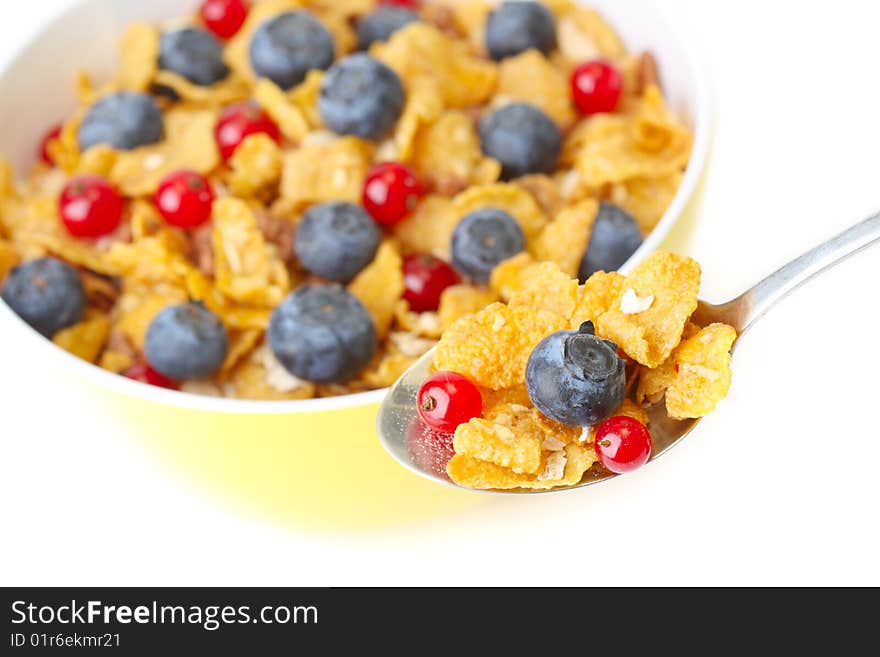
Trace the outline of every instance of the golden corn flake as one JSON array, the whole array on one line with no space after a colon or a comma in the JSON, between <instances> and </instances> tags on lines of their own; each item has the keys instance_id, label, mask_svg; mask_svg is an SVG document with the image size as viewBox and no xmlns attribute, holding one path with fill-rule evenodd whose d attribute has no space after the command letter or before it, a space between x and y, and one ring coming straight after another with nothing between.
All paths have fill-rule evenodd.
<instances>
[{"instance_id":1,"label":"golden corn flake","mask_svg":"<svg viewBox=\"0 0 880 657\"><path fill-rule=\"evenodd\" d=\"M497 69L494 64L473 55L466 44L425 23L417 22L395 32L387 42L373 44L370 53L396 71L408 89L415 79L427 76L435 81L446 106L452 108L461 108L483 103L492 95L497 79Z\"/></svg>"},{"instance_id":2,"label":"golden corn flake","mask_svg":"<svg viewBox=\"0 0 880 657\"><path fill-rule=\"evenodd\" d=\"M229 336L229 343L226 356L221 366L219 373L219 378L224 381L232 372L247 356L255 350L262 338L262 330L252 329L230 331Z\"/></svg>"},{"instance_id":3,"label":"golden corn flake","mask_svg":"<svg viewBox=\"0 0 880 657\"><path fill-rule=\"evenodd\" d=\"M726 396L731 382L730 351L738 333L732 327L722 324L712 324L682 343L674 354L675 377L670 386L666 391L666 406L670 417L678 419L703 417L715 409L717 403Z\"/></svg>"},{"instance_id":4,"label":"golden corn flake","mask_svg":"<svg viewBox=\"0 0 880 657\"><path fill-rule=\"evenodd\" d=\"M318 12L327 11L334 11L345 17L357 17L369 13L370 10L374 8L375 0L303 0L305 6Z\"/></svg>"},{"instance_id":5,"label":"golden corn flake","mask_svg":"<svg viewBox=\"0 0 880 657\"><path fill-rule=\"evenodd\" d=\"M441 294L438 312L440 325L444 331L456 321L461 318L477 312L498 300L497 296L491 289L466 285L456 285L446 288Z\"/></svg>"},{"instance_id":6,"label":"golden corn flake","mask_svg":"<svg viewBox=\"0 0 880 657\"><path fill-rule=\"evenodd\" d=\"M508 302L516 292L523 290L526 286L525 274L534 263L532 256L526 252L522 252L498 264L493 270L490 277L490 287L503 301Z\"/></svg>"},{"instance_id":7,"label":"golden corn flake","mask_svg":"<svg viewBox=\"0 0 880 657\"><path fill-rule=\"evenodd\" d=\"M454 23L458 31L467 37L475 51L482 54L486 53L485 40L485 25L489 14L493 7L491 3L485 0L460 0L450 4L453 15Z\"/></svg>"},{"instance_id":8,"label":"golden corn flake","mask_svg":"<svg viewBox=\"0 0 880 657\"><path fill-rule=\"evenodd\" d=\"M348 290L363 303L373 319L380 339L386 335L391 325L398 304L403 295L404 285L402 266L402 258L392 243L385 241L380 246L372 263L359 273L349 285Z\"/></svg>"},{"instance_id":9,"label":"golden corn flake","mask_svg":"<svg viewBox=\"0 0 880 657\"><path fill-rule=\"evenodd\" d=\"M432 124L420 131L414 147L413 163L420 176L433 188L442 193L450 191L456 192L472 182L480 164L484 159L479 138L472 120L462 111L447 111Z\"/></svg>"},{"instance_id":10,"label":"golden corn flake","mask_svg":"<svg viewBox=\"0 0 880 657\"><path fill-rule=\"evenodd\" d=\"M134 23L124 33L120 50L121 56L120 70L117 77L117 83L120 89L142 92L149 88L158 69L158 63L160 44L159 32L152 26L142 23Z\"/></svg>"},{"instance_id":11,"label":"golden corn flake","mask_svg":"<svg viewBox=\"0 0 880 657\"><path fill-rule=\"evenodd\" d=\"M270 80L262 78L257 84L253 92L254 98L278 126L283 135L288 139L297 143L310 131L310 127L300 108L291 100L289 96Z\"/></svg>"},{"instance_id":12,"label":"golden corn flake","mask_svg":"<svg viewBox=\"0 0 880 657\"><path fill-rule=\"evenodd\" d=\"M523 288L513 293L509 302L510 307L520 307L547 310L568 320L571 318L579 302L579 285L577 279L573 279L562 272L555 264L548 262L541 262L529 266L523 271L522 278L524 284Z\"/></svg>"},{"instance_id":13,"label":"golden corn flake","mask_svg":"<svg viewBox=\"0 0 880 657\"><path fill-rule=\"evenodd\" d=\"M170 89L176 93L182 101L189 106L220 107L246 100L251 97L251 90L247 81L233 73L212 85L204 86L193 83L186 78L170 70L161 70L156 73L154 80L156 84Z\"/></svg>"},{"instance_id":14,"label":"golden corn flake","mask_svg":"<svg viewBox=\"0 0 880 657\"><path fill-rule=\"evenodd\" d=\"M273 308L280 303L289 290L289 280L286 268L273 245L267 244L259 228L256 216L250 206L242 200L230 197L216 200L213 211L214 218L212 240L214 253L216 286L225 296L242 303Z\"/></svg>"},{"instance_id":15,"label":"golden corn flake","mask_svg":"<svg viewBox=\"0 0 880 657\"><path fill-rule=\"evenodd\" d=\"M110 331L110 320L105 315L99 315L62 330L53 337L53 342L58 346L76 356L91 363L95 362L103 349Z\"/></svg>"},{"instance_id":16,"label":"golden corn flake","mask_svg":"<svg viewBox=\"0 0 880 657\"><path fill-rule=\"evenodd\" d=\"M356 137L333 138L327 143L304 144L285 156L280 191L285 201L297 208L327 201L348 201L356 204L360 201L364 182L371 164L372 145Z\"/></svg>"},{"instance_id":17,"label":"golden corn flake","mask_svg":"<svg viewBox=\"0 0 880 657\"><path fill-rule=\"evenodd\" d=\"M407 300L401 299L398 303L395 309L394 321L395 326L405 331L422 337L435 338L439 338L442 332L442 325L440 316L438 312L423 312L419 313L411 311Z\"/></svg>"},{"instance_id":18,"label":"golden corn flake","mask_svg":"<svg viewBox=\"0 0 880 657\"><path fill-rule=\"evenodd\" d=\"M593 199L586 199L564 209L550 222L545 226L538 236L529 246L529 251L537 260L553 262L569 277L577 277L583 255L587 249L593 224L598 213L599 203Z\"/></svg>"},{"instance_id":19,"label":"golden corn flake","mask_svg":"<svg viewBox=\"0 0 880 657\"><path fill-rule=\"evenodd\" d=\"M74 171L78 162L80 155L78 139L78 132L81 122L85 115L85 107L78 109L63 125L59 136L47 145L47 151L54 163L63 170L69 173Z\"/></svg>"},{"instance_id":20,"label":"golden corn flake","mask_svg":"<svg viewBox=\"0 0 880 657\"><path fill-rule=\"evenodd\" d=\"M557 17L557 35L560 51L570 62L578 63L602 57L615 59L623 55L625 50L621 41L615 30L596 11L571 0L542 0Z\"/></svg>"},{"instance_id":21,"label":"golden corn flake","mask_svg":"<svg viewBox=\"0 0 880 657\"><path fill-rule=\"evenodd\" d=\"M474 186L458 194L453 200L455 211L461 218L472 212L485 208L496 208L506 212L519 223L525 235L527 243L538 235L547 222L547 218L531 194L516 185L508 183L497 183L489 185Z\"/></svg>"},{"instance_id":22,"label":"golden corn flake","mask_svg":"<svg viewBox=\"0 0 880 657\"><path fill-rule=\"evenodd\" d=\"M532 49L515 56L504 59L499 67L498 87L494 104L499 105L511 102L526 102L537 106L564 130L571 126L575 121L576 115L571 98L569 79L556 67L552 65L542 53L537 50Z\"/></svg>"},{"instance_id":23,"label":"golden corn flake","mask_svg":"<svg viewBox=\"0 0 880 657\"><path fill-rule=\"evenodd\" d=\"M315 130L323 127L323 121L318 106L318 101L325 73L316 69L308 72L304 81L289 92L290 99L299 109L306 121L310 129Z\"/></svg>"},{"instance_id":24,"label":"golden corn flake","mask_svg":"<svg viewBox=\"0 0 880 657\"><path fill-rule=\"evenodd\" d=\"M631 358L648 367L658 367L679 343L687 321L696 309L700 280L700 266L690 258L666 253L655 253L644 260L624 281L623 290L609 310L602 314L596 321L597 332L603 337L614 341Z\"/></svg>"},{"instance_id":25,"label":"golden corn flake","mask_svg":"<svg viewBox=\"0 0 880 657\"><path fill-rule=\"evenodd\" d=\"M515 185L524 189L532 195L545 215L549 217L555 217L565 207L565 203L556 180L551 176L544 174L532 174L520 177L511 182Z\"/></svg>"},{"instance_id":26,"label":"golden corn flake","mask_svg":"<svg viewBox=\"0 0 880 657\"><path fill-rule=\"evenodd\" d=\"M577 328L585 321L595 321L612 307L620 297L626 280L624 276L616 272L607 273L599 271L592 275L581 288L579 301L572 317L572 328Z\"/></svg>"},{"instance_id":27,"label":"golden corn flake","mask_svg":"<svg viewBox=\"0 0 880 657\"><path fill-rule=\"evenodd\" d=\"M0 239L0 285L2 283L10 271L19 264L20 260L17 252L11 243L1 238Z\"/></svg>"},{"instance_id":28,"label":"golden corn flake","mask_svg":"<svg viewBox=\"0 0 880 657\"><path fill-rule=\"evenodd\" d=\"M447 472L454 483L469 488L484 490L506 490L517 489L548 490L552 488L577 485L582 479L584 474L597 460L594 449L573 443L565 446L563 450L548 453L543 462L543 470L538 474L518 474L509 469L481 460L459 455L454 456L447 467Z\"/></svg>"},{"instance_id":29,"label":"golden corn flake","mask_svg":"<svg viewBox=\"0 0 880 657\"><path fill-rule=\"evenodd\" d=\"M278 401L308 399L316 395L316 386L309 382L301 380L293 376L277 361L269 348L265 345L256 350L235 369L228 384L231 391L236 398L256 400L269 400Z\"/></svg>"},{"instance_id":30,"label":"golden corn flake","mask_svg":"<svg viewBox=\"0 0 880 657\"><path fill-rule=\"evenodd\" d=\"M523 384L510 388L495 390L480 387L480 391L483 403L483 411L482 415L484 418L491 419L497 414L496 409L512 404L528 407L532 405L526 388Z\"/></svg>"},{"instance_id":31,"label":"golden corn flake","mask_svg":"<svg viewBox=\"0 0 880 657\"><path fill-rule=\"evenodd\" d=\"M700 332L701 328L689 321L686 325L682 337L682 342L662 364L655 368L641 368L635 397L638 402L657 403L676 378L675 364L677 351L687 340Z\"/></svg>"},{"instance_id":32,"label":"golden corn flake","mask_svg":"<svg viewBox=\"0 0 880 657\"><path fill-rule=\"evenodd\" d=\"M436 369L458 372L470 378L479 385L494 389L508 388L524 383L526 365L532 350L547 335L566 328L567 320L550 312L528 308L511 308L498 302L477 313L458 320L445 331L435 353L434 364Z\"/></svg>"},{"instance_id":33,"label":"golden corn flake","mask_svg":"<svg viewBox=\"0 0 880 657\"><path fill-rule=\"evenodd\" d=\"M186 243L181 234L170 230L164 229L154 235L129 243L120 242L112 245L103 258L109 266L109 273L124 277L126 284L141 283L148 285L159 283L166 283L184 289L186 277L193 268L186 257Z\"/></svg>"},{"instance_id":34,"label":"golden corn flake","mask_svg":"<svg viewBox=\"0 0 880 657\"><path fill-rule=\"evenodd\" d=\"M184 169L192 170L202 174L208 174L221 163L214 132L218 112L212 109L198 110L174 109L165 114L165 139L160 143L131 150L118 152L116 161L109 174L110 178L123 194L136 197L154 193L162 179L172 172Z\"/></svg>"},{"instance_id":35,"label":"golden corn flake","mask_svg":"<svg viewBox=\"0 0 880 657\"><path fill-rule=\"evenodd\" d=\"M456 454L473 458L495 464L502 467L511 469L515 473L536 473L541 469L543 436L539 432L521 430L515 431L511 426L479 418L475 418L455 429L454 448Z\"/></svg>"},{"instance_id":36,"label":"golden corn flake","mask_svg":"<svg viewBox=\"0 0 880 657\"><path fill-rule=\"evenodd\" d=\"M270 191L280 181L283 165L283 155L281 149L273 139L264 133L256 133L245 138L228 161L230 172L227 184L234 195L244 198L258 197Z\"/></svg>"},{"instance_id":37,"label":"golden corn flake","mask_svg":"<svg viewBox=\"0 0 880 657\"><path fill-rule=\"evenodd\" d=\"M416 78L411 82L407 91L406 103L400 118L395 129L392 141L393 153L387 153L391 157L381 159L392 159L400 161L409 162L413 155L416 136L421 128L437 120L443 110L443 101L436 82L430 78Z\"/></svg>"},{"instance_id":38,"label":"golden corn flake","mask_svg":"<svg viewBox=\"0 0 880 657\"><path fill-rule=\"evenodd\" d=\"M97 363L100 368L119 374L133 365L135 361L131 354L107 349L101 355Z\"/></svg>"},{"instance_id":39,"label":"golden corn flake","mask_svg":"<svg viewBox=\"0 0 880 657\"><path fill-rule=\"evenodd\" d=\"M159 285L152 288L139 287L125 292L121 295L114 311L115 319L114 328L119 330L137 350L143 351L146 334L150 324L156 315L166 307L186 302L188 298L185 292L181 289L166 285Z\"/></svg>"},{"instance_id":40,"label":"golden corn flake","mask_svg":"<svg viewBox=\"0 0 880 657\"><path fill-rule=\"evenodd\" d=\"M410 252L430 254L445 260L449 261L452 235L461 217L457 213L450 199L436 195L428 195L423 198L412 215L392 228L394 235L406 252Z\"/></svg>"},{"instance_id":41,"label":"golden corn flake","mask_svg":"<svg viewBox=\"0 0 880 657\"><path fill-rule=\"evenodd\" d=\"M105 177L109 175L116 163L118 154L113 148L105 144L98 144L91 147L81 154L81 156L76 164L75 171L76 175L99 175Z\"/></svg>"}]
</instances>

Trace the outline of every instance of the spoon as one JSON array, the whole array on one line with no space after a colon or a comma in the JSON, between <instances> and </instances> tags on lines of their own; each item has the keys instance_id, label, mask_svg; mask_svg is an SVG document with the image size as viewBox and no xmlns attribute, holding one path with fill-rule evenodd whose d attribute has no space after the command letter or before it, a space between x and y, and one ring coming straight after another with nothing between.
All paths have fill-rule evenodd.
<instances>
[{"instance_id":1,"label":"spoon","mask_svg":"<svg viewBox=\"0 0 880 657\"><path fill-rule=\"evenodd\" d=\"M795 289L822 272L880 240L880 213L859 223L787 264L736 298L724 304L715 305L700 301L692 319L701 327L718 322L728 324L736 329L739 337L734 346L734 350L745 333L778 302ZM420 385L428 376L434 353L432 348L407 370L391 389L379 411L377 426L381 442L386 451L403 466L419 475L438 483L459 488L441 473L430 471L414 460L408 448L408 431L418 417L416 398ZM679 421L668 418L663 404L648 409L653 447L651 461L655 460L678 443L697 426L699 419ZM595 467L587 471L581 481L573 486L555 488L548 491L516 490L501 490L478 491L499 494L532 494L565 491L595 484L617 476Z\"/></svg>"}]
</instances>

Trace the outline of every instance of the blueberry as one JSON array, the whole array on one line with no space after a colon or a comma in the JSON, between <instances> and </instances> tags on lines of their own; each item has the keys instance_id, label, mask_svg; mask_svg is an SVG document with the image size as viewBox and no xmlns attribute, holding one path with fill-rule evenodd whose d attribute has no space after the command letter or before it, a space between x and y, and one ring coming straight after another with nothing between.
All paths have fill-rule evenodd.
<instances>
[{"instance_id":1,"label":"blueberry","mask_svg":"<svg viewBox=\"0 0 880 657\"><path fill-rule=\"evenodd\" d=\"M379 139L388 133L402 113L405 98L403 86L397 74L389 67L368 55L360 53L345 58L331 68L323 81L318 105L322 117L326 125L337 134L357 136L366 139Z\"/></svg>"},{"instance_id":2,"label":"blueberry","mask_svg":"<svg viewBox=\"0 0 880 657\"><path fill-rule=\"evenodd\" d=\"M360 50L366 50L375 42L385 41L395 32L409 24L419 20L418 14L404 7L386 6L381 6L366 16L358 23L357 31Z\"/></svg>"},{"instance_id":3,"label":"blueberry","mask_svg":"<svg viewBox=\"0 0 880 657\"><path fill-rule=\"evenodd\" d=\"M521 227L509 214L497 208L485 208L474 212L464 217L457 226L453 234L451 245L453 266L477 283L487 283L492 271L499 263L521 252L524 247L524 237Z\"/></svg>"},{"instance_id":4,"label":"blueberry","mask_svg":"<svg viewBox=\"0 0 880 657\"><path fill-rule=\"evenodd\" d=\"M87 302L80 275L74 268L55 258L46 257L27 262L15 268L10 272L2 289L2 298L14 312L39 333L50 339L59 331L79 322L83 317Z\"/></svg>"},{"instance_id":5,"label":"blueberry","mask_svg":"<svg viewBox=\"0 0 880 657\"><path fill-rule=\"evenodd\" d=\"M376 353L378 343L375 326L369 314L360 301L338 284L322 285L306 284L298 288L284 299L273 313L268 330L269 343L275 356L290 373L299 378L318 383L342 383L359 374Z\"/></svg>"},{"instance_id":6,"label":"blueberry","mask_svg":"<svg viewBox=\"0 0 880 657\"><path fill-rule=\"evenodd\" d=\"M154 369L165 376L178 381L207 378L217 373L225 358L228 347L228 332L220 318L205 307L203 302L190 302L167 307L158 313L148 327L144 349L147 360Z\"/></svg>"},{"instance_id":7,"label":"blueberry","mask_svg":"<svg viewBox=\"0 0 880 657\"><path fill-rule=\"evenodd\" d=\"M618 354L615 343L595 337L593 323L585 322L578 331L561 331L548 336L537 345L530 356L526 370L527 391L533 404L548 417L570 426L592 426L610 417L624 400L626 388L625 362Z\"/></svg>"},{"instance_id":8,"label":"blueberry","mask_svg":"<svg viewBox=\"0 0 880 657\"><path fill-rule=\"evenodd\" d=\"M194 28L187 28L162 34L159 62L160 68L176 73L197 85L209 86L227 77L229 71L223 60L222 45L215 36L206 30Z\"/></svg>"},{"instance_id":9,"label":"blueberry","mask_svg":"<svg viewBox=\"0 0 880 657\"><path fill-rule=\"evenodd\" d=\"M361 207L347 202L327 202L312 207L304 215L297 226L294 237L294 246L297 257L306 269L319 277L346 284L373 260L381 239L381 232L372 219Z\"/></svg>"},{"instance_id":10,"label":"blueberry","mask_svg":"<svg viewBox=\"0 0 880 657\"><path fill-rule=\"evenodd\" d=\"M154 99L146 94L130 92L120 92L105 97L93 105L87 113L78 131L78 141L81 151L97 144L106 144L118 150L128 150L158 142L163 138L164 129L162 114Z\"/></svg>"},{"instance_id":11,"label":"blueberry","mask_svg":"<svg viewBox=\"0 0 880 657\"><path fill-rule=\"evenodd\" d=\"M516 55L533 48L545 54L550 53L557 45L555 21L551 12L539 2L506 1L490 14L486 26L486 43L490 56L495 60Z\"/></svg>"},{"instance_id":12,"label":"blueberry","mask_svg":"<svg viewBox=\"0 0 880 657\"><path fill-rule=\"evenodd\" d=\"M534 173L550 173L555 169L562 143L562 138L559 128L550 118L535 106L525 103L511 103L482 118L479 127L479 131L483 152L502 163L502 179L507 180Z\"/></svg>"},{"instance_id":13,"label":"blueberry","mask_svg":"<svg viewBox=\"0 0 880 657\"><path fill-rule=\"evenodd\" d=\"M582 283L597 271L613 272L619 269L643 243L642 233L635 219L621 208L609 203L602 203L597 217L593 225L589 244L580 266L579 277Z\"/></svg>"},{"instance_id":14,"label":"blueberry","mask_svg":"<svg viewBox=\"0 0 880 657\"><path fill-rule=\"evenodd\" d=\"M335 57L335 47L332 35L319 21L305 11L295 11L282 14L262 24L253 37L250 48L250 58L252 67L257 75L268 78L284 90L290 89L302 82L310 70L315 69L325 70L332 64Z\"/></svg>"}]
</instances>

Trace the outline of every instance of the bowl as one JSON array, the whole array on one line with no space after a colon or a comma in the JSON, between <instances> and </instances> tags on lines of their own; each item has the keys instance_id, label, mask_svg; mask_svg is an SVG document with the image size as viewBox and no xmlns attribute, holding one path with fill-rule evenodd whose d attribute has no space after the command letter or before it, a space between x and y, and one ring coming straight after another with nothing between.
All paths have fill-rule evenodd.
<instances>
[{"instance_id":1,"label":"bowl","mask_svg":"<svg viewBox=\"0 0 880 657\"><path fill-rule=\"evenodd\" d=\"M107 403L122 424L169 460L216 491L276 518L319 525L370 525L456 509L466 503L460 493L431 486L401 469L383 452L375 434L375 416L386 389L329 398L276 402L221 399L166 390L131 381L78 359L42 338L0 301L0 322L5 338L25 350L47 371L64 371L73 383L94 385L99 394L113 396ZM134 20L157 22L182 15L199 4L196 0L151 0L148 4L126 0L82 0L54 19L4 66L0 78L0 150L21 173L32 164L35 147L48 126L58 122L75 106L73 83L78 70L89 70L98 81L112 76L117 60L117 45L123 29ZM693 154L679 191L662 219L623 269L629 269L666 239L697 192L709 149L709 102L707 81L685 37L668 27L651 3L640 0L593 0L587 4L601 12L618 30L631 50L650 50L657 59L665 94L672 110L695 130Z\"/></svg>"}]
</instances>

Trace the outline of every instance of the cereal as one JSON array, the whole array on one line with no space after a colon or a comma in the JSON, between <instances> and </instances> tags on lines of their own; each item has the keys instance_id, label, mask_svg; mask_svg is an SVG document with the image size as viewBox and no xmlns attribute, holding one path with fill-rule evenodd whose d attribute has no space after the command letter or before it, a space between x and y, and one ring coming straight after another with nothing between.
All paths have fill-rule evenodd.
<instances>
[{"instance_id":1,"label":"cereal","mask_svg":"<svg viewBox=\"0 0 880 657\"><path fill-rule=\"evenodd\" d=\"M434 365L437 370L455 371L469 377L478 385L494 389L508 388L520 384L524 381L526 363L533 347L548 335L565 327L566 319L549 312L521 307L511 308L498 302L475 314L461 318L450 326L444 333L435 353Z\"/></svg>"},{"instance_id":2,"label":"cereal","mask_svg":"<svg viewBox=\"0 0 880 657\"><path fill-rule=\"evenodd\" d=\"M231 192L240 198L251 198L271 195L281 178L283 163L283 154L279 146L268 136L262 133L247 136L229 160L230 172L228 183Z\"/></svg>"},{"instance_id":3,"label":"cereal","mask_svg":"<svg viewBox=\"0 0 880 657\"><path fill-rule=\"evenodd\" d=\"M407 332L415 335L434 339L439 338L442 332L443 326L439 312L426 312L418 313L410 311L408 302L402 299L396 304L394 319L395 325ZM492 301L490 301L478 306L477 311Z\"/></svg>"},{"instance_id":4,"label":"cereal","mask_svg":"<svg viewBox=\"0 0 880 657\"><path fill-rule=\"evenodd\" d=\"M675 376L666 392L666 406L670 417L678 419L703 417L715 409L717 403L727 395L731 383L730 350L738 335L732 327L722 324L713 324L683 342L673 354Z\"/></svg>"},{"instance_id":5,"label":"cereal","mask_svg":"<svg viewBox=\"0 0 880 657\"><path fill-rule=\"evenodd\" d=\"M416 78L410 84L407 90L407 101L392 139L393 148L392 159L407 162L411 160L414 154L416 137L422 127L430 125L438 119L443 109L443 101L436 82L430 78Z\"/></svg>"},{"instance_id":6,"label":"cereal","mask_svg":"<svg viewBox=\"0 0 880 657\"><path fill-rule=\"evenodd\" d=\"M117 83L121 89L125 89L133 91L144 91L148 89L158 69L159 45L159 32L153 27L143 23L135 23L128 28L123 36L120 50L121 58L120 70L117 77Z\"/></svg>"},{"instance_id":7,"label":"cereal","mask_svg":"<svg viewBox=\"0 0 880 657\"><path fill-rule=\"evenodd\" d=\"M687 321L696 308L700 279L700 266L691 259L664 253L657 253L646 258L625 280L622 293L616 298L616 303L596 319L596 327L599 334L615 342L631 357L643 365L654 368L662 363L679 343ZM633 290L641 297L654 296L654 301L650 308L637 314L627 314L620 310L619 304L627 290Z\"/></svg>"},{"instance_id":8,"label":"cereal","mask_svg":"<svg viewBox=\"0 0 880 657\"><path fill-rule=\"evenodd\" d=\"M236 368L231 377L229 387L235 397L242 399L279 401L309 399L316 395L316 385L297 379L288 373L273 356L271 350L265 346L255 351Z\"/></svg>"},{"instance_id":9,"label":"cereal","mask_svg":"<svg viewBox=\"0 0 880 657\"><path fill-rule=\"evenodd\" d=\"M1 238L0 239L0 283L1 285L6 276L20 261L18 254L11 243Z\"/></svg>"},{"instance_id":10,"label":"cereal","mask_svg":"<svg viewBox=\"0 0 880 657\"><path fill-rule=\"evenodd\" d=\"M654 403L659 402L665 392L672 384L676 377L675 366L675 358L677 350L690 338L699 333L701 329L691 322L687 322L682 337L682 342L664 362L654 369L642 368L639 376L636 394L636 400L641 403L647 402Z\"/></svg>"},{"instance_id":11,"label":"cereal","mask_svg":"<svg viewBox=\"0 0 880 657\"><path fill-rule=\"evenodd\" d=\"M578 304L579 298L579 288L577 279L572 279L561 271L555 264L548 262L534 263L526 268L523 273L524 287L510 295L509 305L513 308L518 307L534 308L549 311L567 320L571 318Z\"/></svg>"},{"instance_id":12,"label":"cereal","mask_svg":"<svg viewBox=\"0 0 880 657\"><path fill-rule=\"evenodd\" d=\"M412 23L394 34L386 43L375 43L370 50L371 54L395 70L408 87L418 78L427 77L434 80L446 106L452 108L460 108L484 103L493 93L497 78L497 69L495 65L473 55L465 44L445 34L435 27L424 23Z\"/></svg>"},{"instance_id":13,"label":"cereal","mask_svg":"<svg viewBox=\"0 0 880 657\"><path fill-rule=\"evenodd\" d=\"M621 275L615 272L610 273L598 272L592 275L581 288L579 302L572 316L572 328L577 328L582 322L590 320L595 321L602 315L609 310L622 293L622 287L626 279Z\"/></svg>"},{"instance_id":14,"label":"cereal","mask_svg":"<svg viewBox=\"0 0 880 657\"><path fill-rule=\"evenodd\" d=\"M245 79L232 75L208 87L195 84L178 74L167 70L161 70L156 73L154 80L155 84L169 89L175 93L189 106L194 108L201 106L208 108L215 108L246 100L250 97L250 88Z\"/></svg>"},{"instance_id":15,"label":"cereal","mask_svg":"<svg viewBox=\"0 0 880 657\"><path fill-rule=\"evenodd\" d=\"M505 59L500 65L496 103L503 103L515 101L531 103L540 108L564 130L574 123L576 116L574 108L570 98L568 77L553 66L538 50L529 50L516 56Z\"/></svg>"},{"instance_id":16,"label":"cereal","mask_svg":"<svg viewBox=\"0 0 880 657\"><path fill-rule=\"evenodd\" d=\"M357 275L349 286L349 291L364 304L374 321L378 335L383 338L387 334L394 316L396 308L403 294L404 286L402 268L402 258L393 244L387 241L381 244L373 262Z\"/></svg>"},{"instance_id":17,"label":"cereal","mask_svg":"<svg viewBox=\"0 0 880 657\"><path fill-rule=\"evenodd\" d=\"M479 311L498 299L497 295L489 289L476 287L468 285L454 285L445 289L441 295L440 306L438 311L440 324L444 330L461 318Z\"/></svg>"},{"instance_id":18,"label":"cereal","mask_svg":"<svg viewBox=\"0 0 880 657\"><path fill-rule=\"evenodd\" d=\"M530 252L538 260L553 262L569 277L577 277L583 255L587 248L593 223L598 214L599 204L593 199L587 199L567 207L559 212L552 221L547 224L530 246Z\"/></svg>"},{"instance_id":19,"label":"cereal","mask_svg":"<svg viewBox=\"0 0 880 657\"><path fill-rule=\"evenodd\" d=\"M253 92L255 99L278 126L284 136L288 139L298 143L310 131L310 127L302 111L287 94L271 81L267 79L261 79L256 85Z\"/></svg>"},{"instance_id":20,"label":"cereal","mask_svg":"<svg viewBox=\"0 0 880 657\"><path fill-rule=\"evenodd\" d=\"M105 315L98 315L90 319L87 319L58 333L54 336L53 341L57 346L82 359L92 363L96 361L102 351L110 330L110 321Z\"/></svg>"},{"instance_id":21,"label":"cereal","mask_svg":"<svg viewBox=\"0 0 880 657\"><path fill-rule=\"evenodd\" d=\"M405 221L394 227L394 235L406 251L431 254L446 260L450 259L450 245L452 236L460 218L450 199L437 195L427 195L422 201L411 216Z\"/></svg>"},{"instance_id":22,"label":"cereal","mask_svg":"<svg viewBox=\"0 0 880 657\"><path fill-rule=\"evenodd\" d=\"M362 189L370 164L372 149L370 144L355 137L344 137L334 139L328 143L302 144L299 149L290 151L285 155L280 190L281 197L295 208L332 200L342 200L356 203L360 201Z\"/></svg>"},{"instance_id":23,"label":"cereal","mask_svg":"<svg viewBox=\"0 0 880 657\"><path fill-rule=\"evenodd\" d=\"M516 292L523 290L526 286L526 271L534 264L534 260L528 253L524 252L502 262L493 269L490 279L490 285L492 289L503 301L508 302Z\"/></svg>"},{"instance_id":24,"label":"cereal","mask_svg":"<svg viewBox=\"0 0 880 657\"><path fill-rule=\"evenodd\" d=\"M494 184L474 186L458 194L453 200L455 212L461 217L483 208L497 208L505 211L519 223L526 237L527 242L538 235L547 222L547 218L531 194L516 185L507 183L498 183Z\"/></svg>"}]
</instances>

